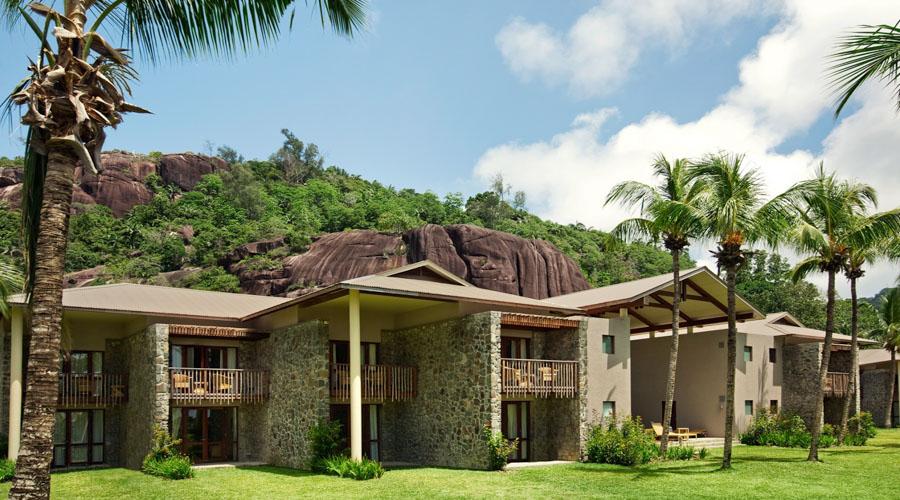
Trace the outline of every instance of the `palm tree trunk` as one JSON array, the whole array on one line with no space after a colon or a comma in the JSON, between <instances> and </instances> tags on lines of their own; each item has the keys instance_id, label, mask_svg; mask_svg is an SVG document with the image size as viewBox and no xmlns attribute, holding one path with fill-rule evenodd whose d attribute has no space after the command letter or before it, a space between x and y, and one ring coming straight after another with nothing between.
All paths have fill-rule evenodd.
<instances>
[{"instance_id":1,"label":"palm tree trunk","mask_svg":"<svg viewBox=\"0 0 900 500\"><path fill-rule=\"evenodd\" d=\"M843 444L848 432L848 423L851 403L856 399L857 395L859 365L858 350L858 303L856 283L857 279L854 274L850 276L851 304L851 371L848 390L843 405L838 443Z\"/></svg>"},{"instance_id":2,"label":"palm tree trunk","mask_svg":"<svg viewBox=\"0 0 900 500\"><path fill-rule=\"evenodd\" d=\"M76 160L75 155L67 149L51 147L48 152L48 164L40 216L40 227L37 240L37 256L31 307L31 334L26 377L27 381L23 417L21 446L16 464L16 471L8 498L23 499L49 499L50 489L49 469L52 458L52 436L57 400L61 326L62 322L62 290L67 234Z\"/></svg>"},{"instance_id":3,"label":"palm tree trunk","mask_svg":"<svg viewBox=\"0 0 900 500\"><path fill-rule=\"evenodd\" d=\"M891 365L890 374L890 381L888 385L888 391L886 399L885 397L884 424L884 428L891 428L893 423L891 414L893 409L893 396L895 388L895 384L897 375L896 358L896 346L891 345L889 350L891 356L890 367Z\"/></svg>"},{"instance_id":4,"label":"palm tree trunk","mask_svg":"<svg viewBox=\"0 0 900 500\"><path fill-rule=\"evenodd\" d=\"M668 440L671 425L672 409L674 398L676 373L679 344L679 313L681 293L680 274L680 249L671 249L673 276L672 328L672 336L667 377L663 424L663 431L660 441L660 455L664 460L667 456Z\"/></svg>"},{"instance_id":5,"label":"palm tree trunk","mask_svg":"<svg viewBox=\"0 0 900 500\"><path fill-rule=\"evenodd\" d=\"M736 267L733 263L726 267L727 305L728 315L727 349L726 396L725 407L725 430L723 454L722 469L731 469L731 464L733 441L734 407L736 359L736 301L735 297L736 279Z\"/></svg>"},{"instance_id":6,"label":"palm tree trunk","mask_svg":"<svg viewBox=\"0 0 900 500\"><path fill-rule=\"evenodd\" d=\"M818 454L818 444L822 428L824 411L824 396L830 359L834 321L835 289L835 270L828 270L828 276L826 314L825 339L822 348L821 362L818 375L819 379L819 390L816 399L816 404L813 423L811 443L807 461L819 461Z\"/></svg>"}]
</instances>

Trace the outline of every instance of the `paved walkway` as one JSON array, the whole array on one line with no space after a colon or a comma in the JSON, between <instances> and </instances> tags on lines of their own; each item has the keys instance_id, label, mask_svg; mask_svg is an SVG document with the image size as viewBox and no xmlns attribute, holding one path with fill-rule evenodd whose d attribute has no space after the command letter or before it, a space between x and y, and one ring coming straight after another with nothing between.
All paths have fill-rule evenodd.
<instances>
[{"instance_id":1,"label":"paved walkway","mask_svg":"<svg viewBox=\"0 0 900 500\"><path fill-rule=\"evenodd\" d=\"M266 465L264 462L226 462L222 463L216 463L200 464L192 466L195 469L202 469L225 468L248 467Z\"/></svg>"},{"instance_id":2,"label":"paved walkway","mask_svg":"<svg viewBox=\"0 0 900 500\"><path fill-rule=\"evenodd\" d=\"M548 461L526 462L512 462L507 465L505 469L516 469L536 467L541 467L555 465L574 463L576 462L571 461L567 461L558 460L554 461Z\"/></svg>"}]
</instances>

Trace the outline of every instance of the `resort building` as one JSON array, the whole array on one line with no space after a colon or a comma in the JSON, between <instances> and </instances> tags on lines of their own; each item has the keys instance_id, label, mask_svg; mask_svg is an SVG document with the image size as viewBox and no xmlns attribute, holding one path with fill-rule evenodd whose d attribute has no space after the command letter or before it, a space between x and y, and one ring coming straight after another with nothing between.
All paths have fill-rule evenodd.
<instances>
[{"instance_id":1,"label":"resort building","mask_svg":"<svg viewBox=\"0 0 900 500\"><path fill-rule=\"evenodd\" d=\"M107 465L139 468L156 425L169 430L195 462L261 462L301 469L309 465L308 429L327 418L342 422L350 455L388 462L477 469L489 466L482 432L485 427L519 441L513 461L579 460L590 426L607 416L637 414L648 424L661 419L673 279L666 275L540 300L479 288L426 260L384 272L343 281L293 299L130 284L116 284L64 290L63 340L54 444L53 467ZM815 373L821 336L785 314L765 316L739 298L739 347L736 410L740 430L758 406L803 410L815 399ZM722 435L724 397L724 283L705 267L684 271L682 322L684 326L673 426L705 429L710 436ZM11 319L0 323L3 329L4 408L11 459L18 454L28 337L25 297L14 296ZM835 397L847 382L835 373ZM833 363L836 367L842 347L837 345Z\"/></svg>"},{"instance_id":2,"label":"resort building","mask_svg":"<svg viewBox=\"0 0 900 500\"><path fill-rule=\"evenodd\" d=\"M891 381L891 355L889 351L879 348L860 350L859 356L861 381L860 385L861 401L861 409L872 414L874 422L879 426L884 424L888 398L890 398L890 421L892 426L900 426L900 404L898 404L898 372L897 367L900 366L900 361L895 360L893 385Z\"/></svg>"}]
</instances>

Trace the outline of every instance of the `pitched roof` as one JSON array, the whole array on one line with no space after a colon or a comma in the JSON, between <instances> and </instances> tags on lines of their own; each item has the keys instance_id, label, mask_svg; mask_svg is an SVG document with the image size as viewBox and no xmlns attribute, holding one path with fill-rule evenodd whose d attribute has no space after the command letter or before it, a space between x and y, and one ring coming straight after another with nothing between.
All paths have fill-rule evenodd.
<instances>
[{"instance_id":1,"label":"pitched roof","mask_svg":"<svg viewBox=\"0 0 900 500\"><path fill-rule=\"evenodd\" d=\"M436 281L469 287L473 285L463 279L448 271L431 261L428 259L392 269L377 273L378 276L399 277Z\"/></svg>"},{"instance_id":2,"label":"pitched roof","mask_svg":"<svg viewBox=\"0 0 900 500\"><path fill-rule=\"evenodd\" d=\"M885 349L879 348L877 349L865 349L859 351L859 362L860 366L874 364L889 362L891 354Z\"/></svg>"},{"instance_id":3,"label":"pitched roof","mask_svg":"<svg viewBox=\"0 0 900 500\"><path fill-rule=\"evenodd\" d=\"M66 289L63 292L63 307L66 309L151 315L200 318L208 319L237 320L256 311L274 306L291 300L284 298L220 292L127 283L122 283L87 287ZM22 293L10 297L10 303L14 305L25 305L25 297Z\"/></svg>"},{"instance_id":4,"label":"pitched roof","mask_svg":"<svg viewBox=\"0 0 900 500\"><path fill-rule=\"evenodd\" d=\"M430 281L419 279L391 276L380 273L346 280L263 310L255 312L244 318L246 320L265 315L283 308L304 303L317 303L342 295L348 290L355 290L377 294L437 300L468 302L493 305L551 313L573 315L584 314L581 309L558 304L550 300L541 300L495 291L474 286L461 286L455 283ZM440 267L430 264L445 272Z\"/></svg>"},{"instance_id":5,"label":"pitched roof","mask_svg":"<svg viewBox=\"0 0 900 500\"><path fill-rule=\"evenodd\" d=\"M619 309L627 308L632 319L632 334L671 328L671 304L674 281L671 272L660 275L550 298L548 301L565 306L582 308L589 314L600 317L618 314ZM727 294L726 285L718 276L706 267L697 267L680 272L681 282L684 286L680 308L683 324L693 326L725 321ZM765 317L747 301L738 295L736 299L738 320L761 319Z\"/></svg>"},{"instance_id":6,"label":"pitched roof","mask_svg":"<svg viewBox=\"0 0 900 500\"><path fill-rule=\"evenodd\" d=\"M805 340L823 342L825 335L824 331L802 326L800 322L787 312L767 314L764 319L743 321L737 325L739 332L750 334L778 337L782 336ZM727 323L716 323L694 328L694 334L698 333L722 331L727 329ZM848 344L852 341L850 336L834 332L832 336L833 341L843 344ZM871 345L877 342L863 338L858 338L858 344L863 345Z\"/></svg>"}]
</instances>

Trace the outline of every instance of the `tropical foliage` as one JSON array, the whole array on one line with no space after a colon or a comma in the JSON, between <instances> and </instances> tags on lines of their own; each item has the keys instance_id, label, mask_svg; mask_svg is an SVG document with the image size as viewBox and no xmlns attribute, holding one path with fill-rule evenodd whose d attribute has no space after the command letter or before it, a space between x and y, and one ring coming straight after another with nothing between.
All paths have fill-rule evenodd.
<instances>
[{"instance_id":1,"label":"tropical foliage","mask_svg":"<svg viewBox=\"0 0 900 500\"><path fill-rule=\"evenodd\" d=\"M874 26L859 26L841 38L836 51L831 55L832 63L830 70L831 84L837 96L836 103L835 116L839 115L853 95L863 83L878 78L893 92L898 109L900 109L900 23L892 25L885 24Z\"/></svg>"},{"instance_id":2,"label":"tropical foliage","mask_svg":"<svg viewBox=\"0 0 900 500\"><path fill-rule=\"evenodd\" d=\"M881 341L883 346L890 354L890 379L884 399L885 403L883 427L891 427L892 406L895 381L897 376L896 369L896 360L897 350L900 345L900 287L890 289L887 294L883 296L880 308L880 326L870 333L872 337Z\"/></svg>"},{"instance_id":3,"label":"tropical foliage","mask_svg":"<svg viewBox=\"0 0 900 500\"><path fill-rule=\"evenodd\" d=\"M638 207L641 213L639 217L624 220L613 229L612 236L627 240L641 240L660 243L671 253L673 282L671 343L666 386L663 419L665 423L660 441L660 457L667 458L668 438L674 401L679 342L681 283L680 276L681 258L685 248L703 233L704 222L701 204L707 191L703 180L689 177L688 160L678 158L671 163L661 154L654 159L652 169L659 182L658 187L635 181L627 181L613 187L605 203L618 202L625 206Z\"/></svg>"}]
</instances>

